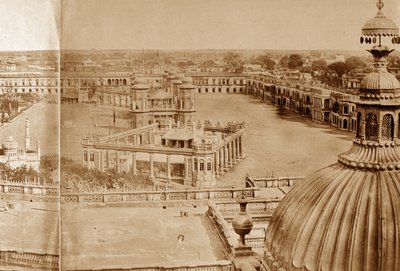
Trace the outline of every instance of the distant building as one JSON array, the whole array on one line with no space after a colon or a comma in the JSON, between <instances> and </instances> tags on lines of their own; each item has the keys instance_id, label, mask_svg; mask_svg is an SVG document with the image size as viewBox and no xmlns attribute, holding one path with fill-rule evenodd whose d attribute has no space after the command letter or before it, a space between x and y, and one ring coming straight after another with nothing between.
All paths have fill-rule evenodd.
<instances>
[{"instance_id":1,"label":"distant building","mask_svg":"<svg viewBox=\"0 0 400 271\"><path fill-rule=\"evenodd\" d=\"M32 150L31 141L29 121L27 117L25 124L25 141L24 148L20 148L18 142L11 136L8 137L6 141L2 144L2 148L0 151L0 163L5 163L10 167L14 169L19 167L26 166L35 170L38 171L40 166L40 147L38 143L36 150Z\"/></svg>"}]
</instances>

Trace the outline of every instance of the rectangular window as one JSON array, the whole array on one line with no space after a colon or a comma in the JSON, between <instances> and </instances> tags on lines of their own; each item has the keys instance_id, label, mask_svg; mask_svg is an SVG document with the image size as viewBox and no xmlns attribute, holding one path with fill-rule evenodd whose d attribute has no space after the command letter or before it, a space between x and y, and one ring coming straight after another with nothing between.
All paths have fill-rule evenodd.
<instances>
[{"instance_id":1,"label":"rectangular window","mask_svg":"<svg viewBox=\"0 0 400 271\"><path fill-rule=\"evenodd\" d=\"M212 166L211 162L208 162L207 165L207 170L210 171L211 171Z\"/></svg>"},{"instance_id":2,"label":"rectangular window","mask_svg":"<svg viewBox=\"0 0 400 271\"><path fill-rule=\"evenodd\" d=\"M90 161L92 161L93 163L94 159L94 153L90 153Z\"/></svg>"}]
</instances>

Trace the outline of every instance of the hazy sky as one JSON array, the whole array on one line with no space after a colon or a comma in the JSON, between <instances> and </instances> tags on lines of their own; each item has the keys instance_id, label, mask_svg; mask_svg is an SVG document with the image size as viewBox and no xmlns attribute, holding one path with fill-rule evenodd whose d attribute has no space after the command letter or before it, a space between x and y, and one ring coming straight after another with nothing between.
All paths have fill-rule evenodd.
<instances>
[{"instance_id":1,"label":"hazy sky","mask_svg":"<svg viewBox=\"0 0 400 271\"><path fill-rule=\"evenodd\" d=\"M63 48L99 49L112 48L187 49L209 48L258 49L358 49L360 30L365 21L376 15L376 2L372 0L64 0L63 5L62 44ZM400 11L400 0L386 0L384 10L386 15L394 19L399 25Z\"/></svg>"},{"instance_id":2,"label":"hazy sky","mask_svg":"<svg viewBox=\"0 0 400 271\"><path fill-rule=\"evenodd\" d=\"M208 49L360 49L358 42L362 25L376 14L375 0L0 0L0 35L0 50L47 49L58 49L58 15L59 1L61 1L61 46L66 49ZM400 0L386 0L384 10L386 16L391 17L399 26L400 22Z\"/></svg>"},{"instance_id":3,"label":"hazy sky","mask_svg":"<svg viewBox=\"0 0 400 271\"><path fill-rule=\"evenodd\" d=\"M59 37L58 32L59 20L58 16L59 4L59 0L0 0L0 50L32 50L55 49L59 48Z\"/></svg>"}]
</instances>

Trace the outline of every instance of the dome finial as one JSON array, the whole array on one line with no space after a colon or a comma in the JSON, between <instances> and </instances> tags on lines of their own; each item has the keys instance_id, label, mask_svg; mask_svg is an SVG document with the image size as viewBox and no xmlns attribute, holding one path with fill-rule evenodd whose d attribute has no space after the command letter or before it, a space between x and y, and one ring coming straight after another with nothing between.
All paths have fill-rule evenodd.
<instances>
[{"instance_id":1,"label":"dome finial","mask_svg":"<svg viewBox=\"0 0 400 271\"><path fill-rule=\"evenodd\" d=\"M381 11L381 10L384 6L384 4L382 0L378 0L377 3L378 10Z\"/></svg>"}]
</instances>

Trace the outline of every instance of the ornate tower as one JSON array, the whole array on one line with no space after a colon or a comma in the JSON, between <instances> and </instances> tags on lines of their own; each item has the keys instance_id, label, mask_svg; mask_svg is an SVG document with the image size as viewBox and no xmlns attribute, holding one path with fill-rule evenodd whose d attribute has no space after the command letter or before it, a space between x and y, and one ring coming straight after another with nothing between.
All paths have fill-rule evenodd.
<instances>
[{"instance_id":1,"label":"ornate tower","mask_svg":"<svg viewBox=\"0 0 400 271\"><path fill-rule=\"evenodd\" d=\"M136 76L134 82L132 89L131 107L132 111L132 128L139 128L143 126L148 125L150 120L149 115L148 97L149 87L144 79L140 76Z\"/></svg>"},{"instance_id":2,"label":"ornate tower","mask_svg":"<svg viewBox=\"0 0 400 271\"><path fill-rule=\"evenodd\" d=\"M193 84L193 79L189 77L185 77L181 79L182 84L178 88L179 90L177 94L178 110L178 121L186 125L190 124L195 122L195 109L194 105L195 105L194 99L195 87Z\"/></svg>"},{"instance_id":3,"label":"ornate tower","mask_svg":"<svg viewBox=\"0 0 400 271\"><path fill-rule=\"evenodd\" d=\"M26 118L25 123L25 151L27 151L31 148L31 144L30 129L29 118Z\"/></svg>"},{"instance_id":4,"label":"ornate tower","mask_svg":"<svg viewBox=\"0 0 400 271\"><path fill-rule=\"evenodd\" d=\"M317 171L298 184L286 195L277 208L269 224L266 239L266 248L265 259L271 270L302 271L331 271L340 270L393 271L400 270L400 138L400 85L397 79L387 71L387 57L393 51L386 45L388 40L395 44L399 42L399 30L392 20L385 17L382 12L383 2L378 0L378 14L366 23L362 29L361 43L374 44L369 50L374 58L374 70L362 80L360 90L360 100L357 105L357 130L351 149L340 155L337 163Z\"/></svg>"}]
</instances>

